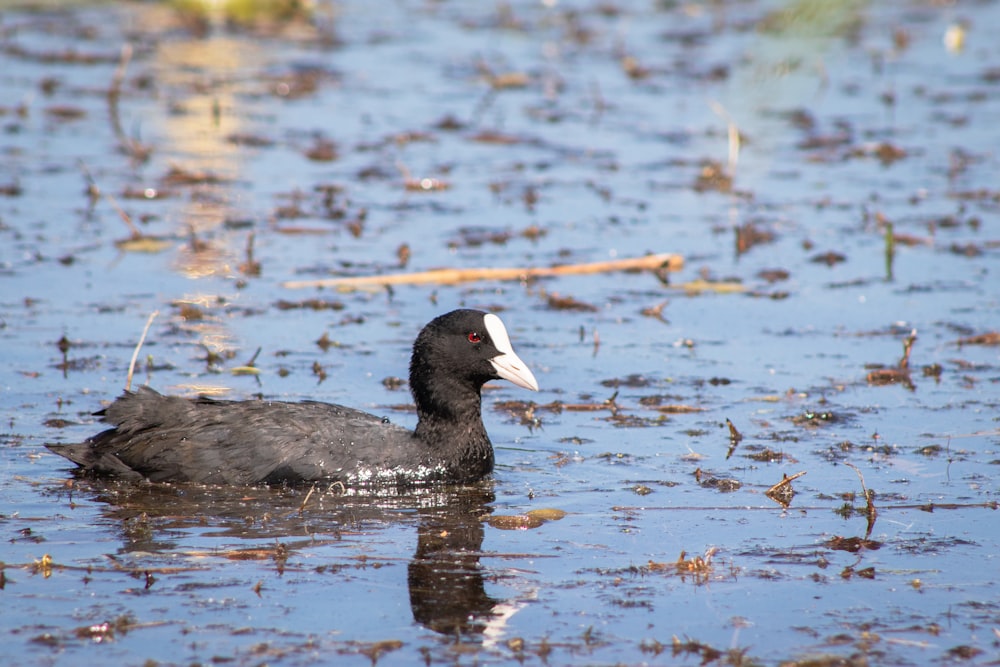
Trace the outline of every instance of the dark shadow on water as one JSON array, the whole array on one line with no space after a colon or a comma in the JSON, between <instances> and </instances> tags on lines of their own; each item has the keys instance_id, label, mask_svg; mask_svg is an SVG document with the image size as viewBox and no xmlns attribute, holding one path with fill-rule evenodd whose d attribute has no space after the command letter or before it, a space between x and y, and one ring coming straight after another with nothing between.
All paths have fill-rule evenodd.
<instances>
[{"instance_id":1,"label":"dark shadow on water","mask_svg":"<svg viewBox=\"0 0 1000 667\"><path fill-rule=\"evenodd\" d=\"M207 539L224 541L208 548L220 558L260 558L263 551L281 567L296 550L315 547L318 541L337 542L348 536L355 542L376 537L388 524L417 524L417 545L408 566L409 599L414 620L426 628L447 636L480 641L502 602L486 594L481 558L484 533L483 519L493 510L489 505L495 499L491 483L461 487L447 487L392 494L342 494L332 490L322 492L303 489L210 487L166 484L138 484L87 478L77 481L70 502L83 498L102 504L101 513L123 541L119 555L187 552ZM249 549L233 544L231 539L247 540Z\"/></svg>"}]
</instances>

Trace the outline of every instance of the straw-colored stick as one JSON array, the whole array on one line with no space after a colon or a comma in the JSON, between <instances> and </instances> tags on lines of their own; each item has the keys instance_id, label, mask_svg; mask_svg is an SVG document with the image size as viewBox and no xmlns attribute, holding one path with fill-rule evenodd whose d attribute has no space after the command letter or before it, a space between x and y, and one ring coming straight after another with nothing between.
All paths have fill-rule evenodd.
<instances>
[{"instance_id":1,"label":"straw-colored stick","mask_svg":"<svg viewBox=\"0 0 1000 667\"><path fill-rule=\"evenodd\" d=\"M130 391L134 371L139 353L153 321L160 312L155 309L148 317L140 338L134 349L127 375L127 380L125 390Z\"/></svg>"},{"instance_id":2,"label":"straw-colored stick","mask_svg":"<svg viewBox=\"0 0 1000 667\"><path fill-rule=\"evenodd\" d=\"M682 269L684 261L681 255L663 253L634 258L548 267L520 267L453 269L436 269L427 271L376 276L347 277L284 282L283 287L295 289L314 287L335 288L348 290L374 286L410 284L451 284L483 280L525 280L534 278L611 272L618 271L664 270L673 272Z\"/></svg>"}]
</instances>

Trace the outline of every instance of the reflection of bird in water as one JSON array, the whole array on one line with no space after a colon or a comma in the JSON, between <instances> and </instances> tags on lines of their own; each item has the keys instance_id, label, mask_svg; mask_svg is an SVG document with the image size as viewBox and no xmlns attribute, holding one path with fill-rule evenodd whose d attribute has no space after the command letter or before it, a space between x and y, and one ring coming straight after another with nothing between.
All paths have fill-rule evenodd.
<instances>
[{"instance_id":1,"label":"reflection of bird in water","mask_svg":"<svg viewBox=\"0 0 1000 667\"><path fill-rule=\"evenodd\" d=\"M411 608L415 620L430 629L443 634L459 636L484 631L498 602L486 593L480 558L484 533L482 519L485 509L482 497L462 496L456 504L422 511L416 552L408 567L408 580Z\"/></svg>"},{"instance_id":2,"label":"reflection of bird in water","mask_svg":"<svg viewBox=\"0 0 1000 667\"><path fill-rule=\"evenodd\" d=\"M411 608L415 621L441 634L457 637L481 636L484 645L493 645L504 635L507 621L526 604L525 599L533 599L536 593L532 591L516 600L498 600L485 592L484 568L480 562L484 532L484 518L490 509L486 504L493 501L493 494L469 489L467 493L458 494L449 504L421 509L417 549L407 569Z\"/></svg>"},{"instance_id":3,"label":"reflection of bird in water","mask_svg":"<svg viewBox=\"0 0 1000 667\"><path fill-rule=\"evenodd\" d=\"M503 633L503 624L522 604L498 600L486 594L481 559L484 531L483 517L489 514L494 497L490 484L415 490L407 493L338 495L330 493L310 493L301 489L211 487L196 485L138 484L96 479L78 484L76 493L106 505L101 513L119 523L124 554L195 555L203 565L208 557L239 560L256 559L274 560L280 568L293 567L298 549L315 552L324 535L338 536L358 531L365 533L351 537L360 546L366 546L365 535L376 537L381 527L411 521L415 510L418 520L416 549L408 567L409 599L414 620L433 631L450 636L480 636L489 643ZM224 539L227 549L204 548L205 539ZM232 546L234 538L248 541L247 549ZM185 541L195 541L201 549L192 551Z\"/></svg>"}]
</instances>

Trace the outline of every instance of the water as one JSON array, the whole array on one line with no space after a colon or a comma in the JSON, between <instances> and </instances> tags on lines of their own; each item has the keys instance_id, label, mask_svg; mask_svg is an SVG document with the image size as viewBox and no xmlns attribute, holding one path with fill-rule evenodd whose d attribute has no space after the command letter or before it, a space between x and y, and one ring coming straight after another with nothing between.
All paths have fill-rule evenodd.
<instances>
[{"instance_id":1,"label":"water","mask_svg":"<svg viewBox=\"0 0 1000 667\"><path fill-rule=\"evenodd\" d=\"M105 4L4 11L0 106L0 399L4 416L0 518L3 612L10 664L326 664L715 664L996 662L998 346L974 342L997 328L997 86L996 3L956 6L749 2L717 7L514 3L502 6L322 4L306 23L195 31L165 4ZM227 397L318 398L364 408L412 427L406 391L381 380L404 376L412 338L431 317L460 305L497 310L543 389L537 396L500 383L484 392L485 417L498 454L495 479L479 487L386 497L303 490L236 490L133 486L78 480L42 443L79 441L101 428L91 413L122 390L134 346L150 313L157 310L134 381L179 394L221 389ZM680 252L687 265L666 284L645 272L348 292L287 289L286 281L436 268L567 264L647 254ZM107 94L125 41L134 41L117 111L125 141L111 127ZM121 248L130 234L116 207L166 245L155 253ZM868 373L896 366L913 331L909 383L872 384ZM787 508L767 496L769 487L800 472ZM739 280L742 291L683 289L698 278ZM528 530L510 530L531 510L566 512ZM129 141L153 150L146 162L122 153ZM730 167L730 120L741 137L737 162ZM250 234L260 275L243 269ZM418 192L406 184L432 178L448 187ZM256 375L231 374L259 350ZM964 49L945 48L948 31L964 31ZM889 263L885 240L888 221L897 237ZM287 308L316 297L330 308ZM115 200L88 195L88 179ZM727 418L744 437L732 448Z\"/></svg>"}]
</instances>

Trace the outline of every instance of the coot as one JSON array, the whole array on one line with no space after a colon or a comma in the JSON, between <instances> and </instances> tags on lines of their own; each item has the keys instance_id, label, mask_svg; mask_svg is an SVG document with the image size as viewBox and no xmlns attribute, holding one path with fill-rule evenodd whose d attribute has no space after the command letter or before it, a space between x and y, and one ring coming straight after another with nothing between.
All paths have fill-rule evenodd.
<instances>
[{"instance_id":1,"label":"coot","mask_svg":"<svg viewBox=\"0 0 1000 667\"><path fill-rule=\"evenodd\" d=\"M481 387L489 380L503 378L529 390L538 390L536 379L512 348L505 326L497 315L463 308L438 317L425 326L414 343L410 367L410 387L419 417L415 432L390 424L388 420L352 408L319 402L232 401L164 396L147 387L125 393L99 414L112 427L79 444L46 446L90 472L133 480L176 481L225 485L279 484L319 481L349 486L406 485L439 482L465 483L481 479L493 470L494 452L481 418Z\"/></svg>"}]
</instances>

